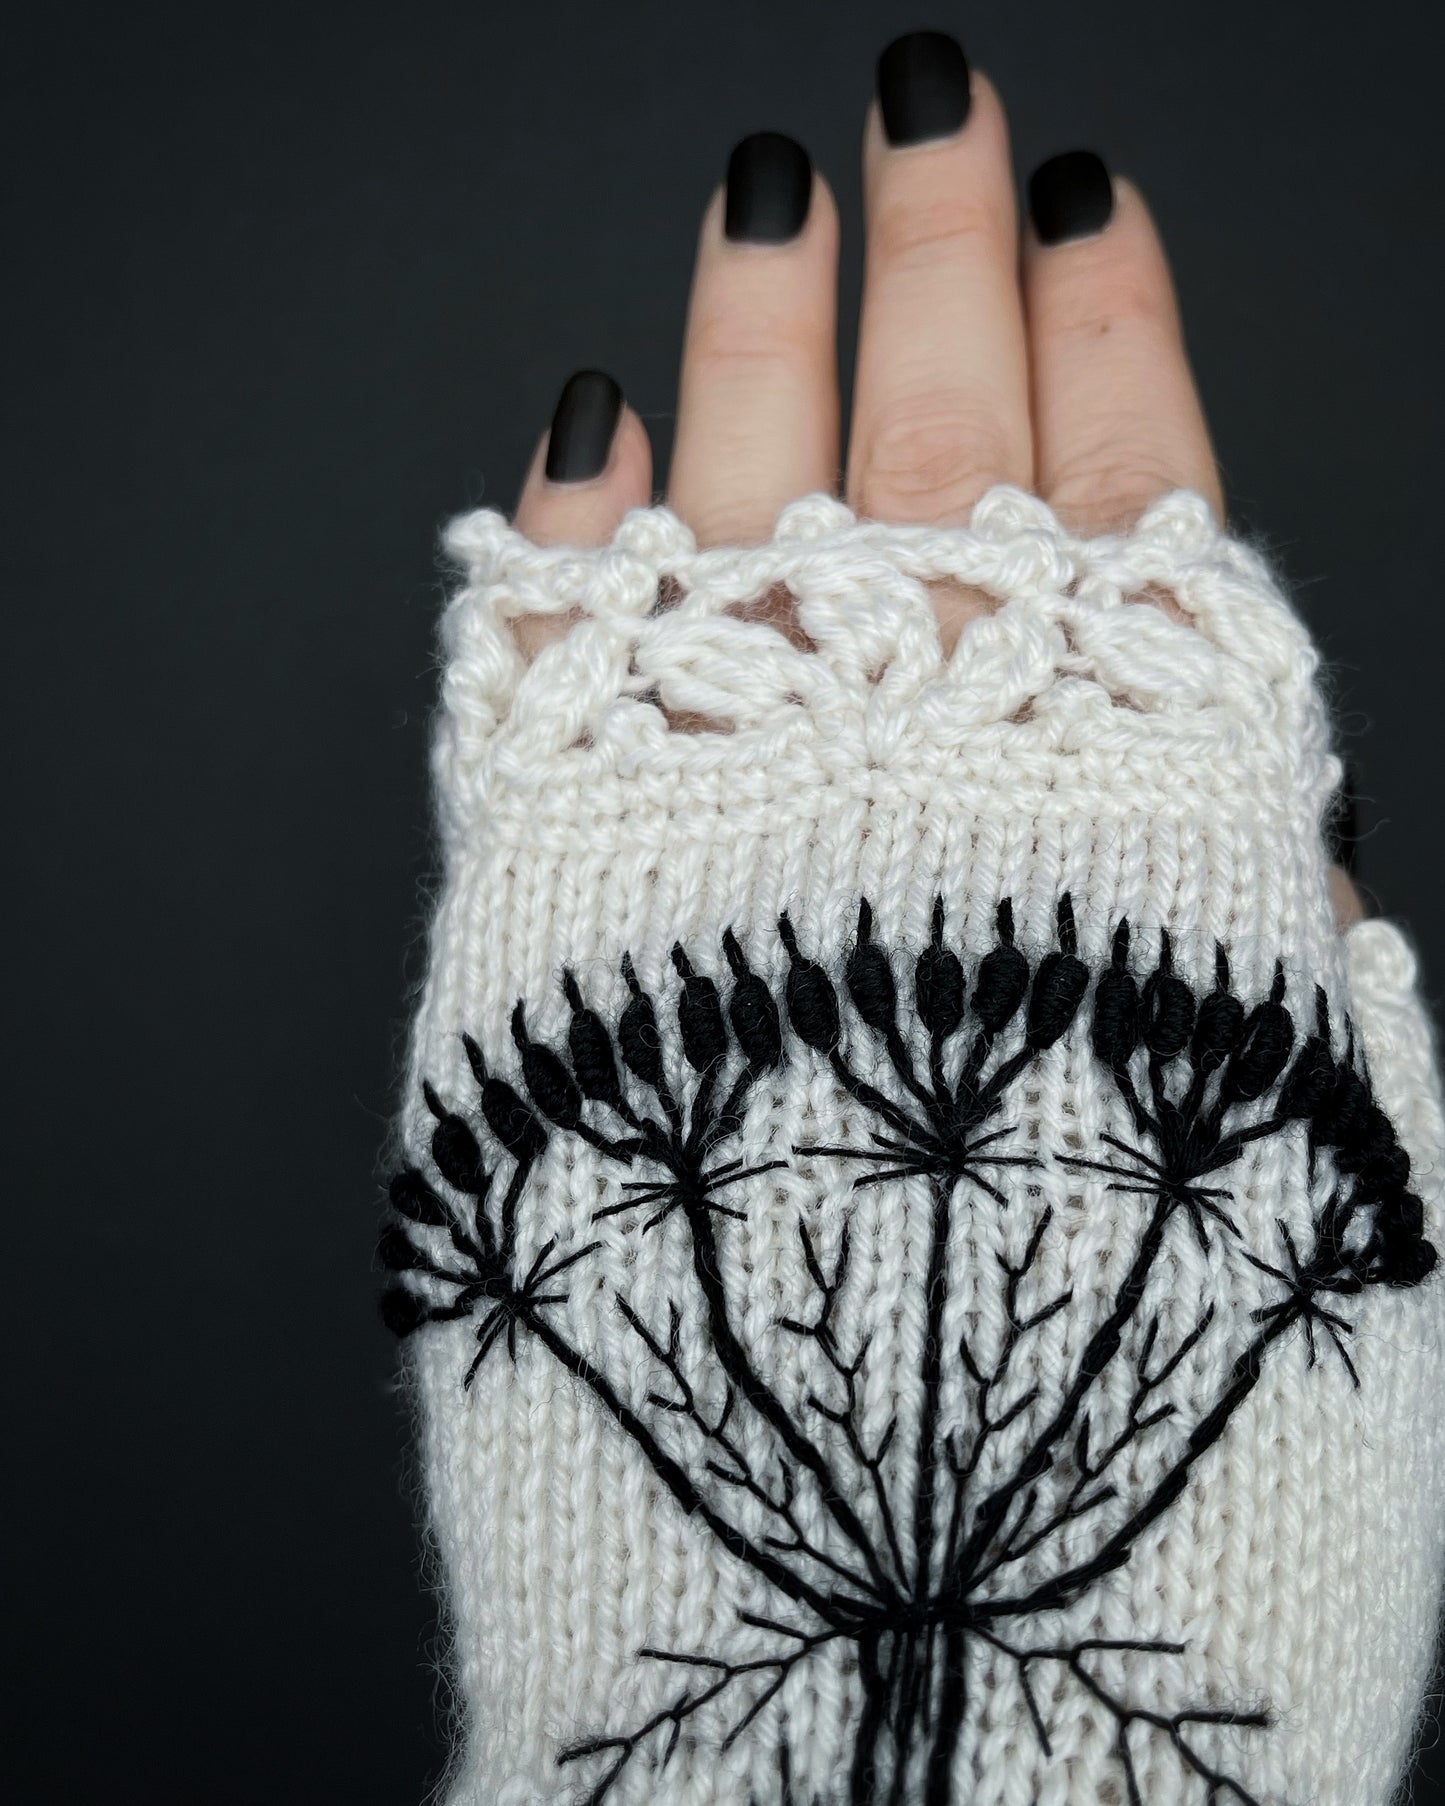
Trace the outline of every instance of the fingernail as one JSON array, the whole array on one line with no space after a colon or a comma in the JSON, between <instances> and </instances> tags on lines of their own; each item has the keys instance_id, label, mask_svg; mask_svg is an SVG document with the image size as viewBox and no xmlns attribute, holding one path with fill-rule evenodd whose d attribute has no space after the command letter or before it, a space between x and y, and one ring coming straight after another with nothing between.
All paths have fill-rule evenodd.
<instances>
[{"instance_id":1,"label":"fingernail","mask_svg":"<svg viewBox=\"0 0 1445 1806\"><path fill-rule=\"evenodd\" d=\"M1074 150L1057 155L1041 164L1030 177L1028 187L1030 212L1039 241L1048 247L1100 233L1110 221L1114 206L1113 183L1105 163L1090 150Z\"/></svg>"},{"instance_id":2,"label":"fingernail","mask_svg":"<svg viewBox=\"0 0 1445 1806\"><path fill-rule=\"evenodd\" d=\"M897 38L880 55L877 72L877 89L884 130L891 146L901 147L949 137L962 129L971 107L970 68L963 49L955 39L941 32L920 31Z\"/></svg>"},{"instance_id":3,"label":"fingernail","mask_svg":"<svg viewBox=\"0 0 1445 1806\"><path fill-rule=\"evenodd\" d=\"M1358 876L1358 850L1360 834L1360 820L1357 773L1352 765L1346 764L1341 783L1332 800L1325 825L1326 843L1331 859L1353 878Z\"/></svg>"},{"instance_id":4,"label":"fingernail","mask_svg":"<svg viewBox=\"0 0 1445 1806\"><path fill-rule=\"evenodd\" d=\"M731 152L727 169L724 231L730 241L760 244L782 244L798 236L807 217L811 200L813 169L807 150L788 136L773 132L758 132L742 139Z\"/></svg>"},{"instance_id":5,"label":"fingernail","mask_svg":"<svg viewBox=\"0 0 1445 1806\"><path fill-rule=\"evenodd\" d=\"M624 397L619 386L609 375L597 370L583 370L571 376L563 388L552 419L545 468L547 480L561 484L592 480L606 468Z\"/></svg>"}]
</instances>

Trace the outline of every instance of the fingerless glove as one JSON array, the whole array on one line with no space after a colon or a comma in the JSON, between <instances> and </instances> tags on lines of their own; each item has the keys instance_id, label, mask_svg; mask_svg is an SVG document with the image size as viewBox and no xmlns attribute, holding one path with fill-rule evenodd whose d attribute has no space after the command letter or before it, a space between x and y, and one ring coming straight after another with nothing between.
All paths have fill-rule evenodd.
<instances>
[{"instance_id":1,"label":"fingerless glove","mask_svg":"<svg viewBox=\"0 0 1445 1806\"><path fill-rule=\"evenodd\" d=\"M383 1253L386 1319L405 1342L464 1725L445 1796L456 1806L661 1802L681 1806L1384 1806L1405 1761L1431 1659L1444 1540L1440 1096L1408 942L1384 920L1336 929L1320 822L1338 781L1310 643L1262 560L1184 491L1162 499L1129 534L1077 539L1035 498L997 488L962 529L879 526L818 495L789 507L768 545L702 551L666 509L635 511L602 550L538 549L486 511L455 522L447 541L466 578L446 609L432 777L445 869L410 1046ZM932 597L941 581L979 587L997 603L943 656ZM508 624L523 613L563 617L570 630L525 666Z\"/></svg>"}]
</instances>

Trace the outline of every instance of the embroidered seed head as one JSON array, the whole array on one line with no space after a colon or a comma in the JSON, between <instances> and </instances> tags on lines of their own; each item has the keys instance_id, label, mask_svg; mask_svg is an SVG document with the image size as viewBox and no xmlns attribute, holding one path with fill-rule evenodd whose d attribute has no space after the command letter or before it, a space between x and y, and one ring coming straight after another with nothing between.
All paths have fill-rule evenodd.
<instances>
[{"instance_id":1,"label":"embroidered seed head","mask_svg":"<svg viewBox=\"0 0 1445 1806\"><path fill-rule=\"evenodd\" d=\"M1216 946L1215 988L1200 1003L1191 1044L1191 1058L1198 1069L1205 1074L1213 1073L1236 1049L1243 1031L1245 1013L1243 1005L1230 989L1230 972L1227 954L1222 946Z\"/></svg>"},{"instance_id":2,"label":"embroidered seed head","mask_svg":"<svg viewBox=\"0 0 1445 1806\"><path fill-rule=\"evenodd\" d=\"M962 964L956 953L942 943L944 912L941 897L934 904L931 943L919 954L915 968L915 1000L920 1019L932 1038L941 1042L955 1033L962 1022L965 1002L965 983Z\"/></svg>"},{"instance_id":3,"label":"embroidered seed head","mask_svg":"<svg viewBox=\"0 0 1445 1806\"><path fill-rule=\"evenodd\" d=\"M728 1015L737 1043L752 1070L758 1071L777 1067L782 1061L782 1034L780 1017L770 989L763 979L749 969L737 939L729 928L723 936L724 951L736 980L729 1000Z\"/></svg>"},{"instance_id":4,"label":"embroidered seed head","mask_svg":"<svg viewBox=\"0 0 1445 1806\"><path fill-rule=\"evenodd\" d=\"M861 1020L876 1032L885 1033L895 1026L896 988L888 956L871 937L872 911L865 899L860 905L857 940L847 959L845 977L850 996Z\"/></svg>"},{"instance_id":5,"label":"embroidered seed head","mask_svg":"<svg viewBox=\"0 0 1445 1806\"><path fill-rule=\"evenodd\" d=\"M601 1017L584 1005L573 974L569 970L564 973L564 993L573 1012L568 1038L568 1049L577 1083L584 1096L607 1106L620 1114L625 1114L626 1107L611 1039Z\"/></svg>"},{"instance_id":6,"label":"embroidered seed head","mask_svg":"<svg viewBox=\"0 0 1445 1806\"><path fill-rule=\"evenodd\" d=\"M432 1157L443 1178L458 1190L473 1195L481 1195L486 1191L488 1182L479 1146L470 1128L462 1118L444 1108L433 1088L427 1082L423 1088L428 1107L437 1119L431 1142Z\"/></svg>"},{"instance_id":7,"label":"embroidered seed head","mask_svg":"<svg viewBox=\"0 0 1445 1806\"><path fill-rule=\"evenodd\" d=\"M837 1000L832 985L822 967L802 956L788 915L784 912L779 921L779 932L791 962L785 988L785 1000L789 1020L800 1038L817 1052L830 1054L840 1045L841 1027Z\"/></svg>"},{"instance_id":8,"label":"embroidered seed head","mask_svg":"<svg viewBox=\"0 0 1445 1806\"><path fill-rule=\"evenodd\" d=\"M387 1288L383 1293L380 1305L383 1322L388 1331L401 1340L418 1331L429 1319L428 1302L420 1295L406 1286L398 1285Z\"/></svg>"},{"instance_id":9,"label":"embroidered seed head","mask_svg":"<svg viewBox=\"0 0 1445 1806\"><path fill-rule=\"evenodd\" d=\"M1028 1047L1039 1052L1055 1043L1071 1025L1088 985L1089 970L1076 956L1076 933L1070 898L1067 894L1059 901L1057 921L1060 948L1044 956L1037 968L1029 1001L1026 1035Z\"/></svg>"},{"instance_id":10,"label":"embroidered seed head","mask_svg":"<svg viewBox=\"0 0 1445 1806\"><path fill-rule=\"evenodd\" d=\"M483 1114L494 1135L510 1155L522 1166L540 1156L546 1144L546 1132L542 1124L520 1096L506 1081L494 1077L488 1079L482 1089L480 1100Z\"/></svg>"},{"instance_id":11,"label":"embroidered seed head","mask_svg":"<svg viewBox=\"0 0 1445 1806\"><path fill-rule=\"evenodd\" d=\"M1127 967L1130 933L1127 921L1121 921L1115 933L1111 966L1099 977L1095 990L1092 1030L1092 1042L1096 1055L1107 1065L1116 1070L1126 1066L1138 1044L1140 1025L1139 993L1137 983Z\"/></svg>"},{"instance_id":12,"label":"embroidered seed head","mask_svg":"<svg viewBox=\"0 0 1445 1806\"><path fill-rule=\"evenodd\" d=\"M531 1109L509 1084L489 1074L479 1046L471 1035L463 1033L462 1038L468 1061L479 1088L482 1114L494 1136L519 1165L528 1165L539 1156L546 1144L546 1131Z\"/></svg>"},{"instance_id":13,"label":"embroidered seed head","mask_svg":"<svg viewBox=\"0 0 1445 1806\"><path fill-rule=\"evenodd\" d=\"M1351 1065L1344 1063L1337 1068L1331 1090L1319 1108L1314 1123L1314 1138L1323 1145L1335 1148L1348 1147L1356 1141L1372 1100L1367 1084Z\"/></svg>"},{"instance_id":14,"label":"embroidered seed head","mask_svg":"<svg viewBox=\"0 0 1445 1806\"><path fill-rule=\"evenodd\" d=\"M1006 900L999 905L997 920L999 942L981 961L974 986L972 1007L986 1034L991 1036L1000 1032L1015 1015L1027 991L1029 979L1028 961L1013 944L1014 927L1011 902Z\"/></svg>"},{"instance_id":15,"label":"embroidered seed head","mask_svg":"<svg viewBox=\"0 0 1445 1806\"><path fill-rule=\"evenodd\" d=\"M727 1051L727 1036L717 987L711 979L696 972L680 944L672 948L671 960L683 981L683 990L677 1013L684 1054L695 1070L703 1073L723 1061Z\"/></svg>"},{"instance_id":16,"label":"embroidered seed head","mask_svg":"<svg viewBox=\"0 0 1445 1806\"><path fill-rule=\"evenodd\" d=\"M1254 1007L1246 1018L1240 1043L1226 1065L1220 1095L1227 1102L1249 1102L1258 1098L1274 1084L1289 1057L1294 1037L1293 1019L1282 1003L1285 981L1283 967L1278 965L1270 998Z\"/></svg>"},{"instance_id":17,"label":"embroidered seed head","mask_svg":"<svg viewBox=\"0 0 1445 1806\"><path fill-rule=\"evenodd\" d=\"M1404 1189L1396 1189L1376 1201L1369 1243L1359 1258L1363 1264L1365 1281L1403 1288L1419 1284L1433 1272L1438 1258L1436 1249L1424 1236L1424 1208L1419 1196Z\"/></svg>"},{"instance_id":18,"label":"embroidered seed head","mask_svg":"<svg viewBox=\"0 0 1445 1806\"><path fill-rule=\"evenodd\" d=\"M1162 933L1159 965L1146 982L1143 996L1141 1029L1144 1041L1151 1055L1166 1062L1175 1058L1189 1042L1195 1026L1195 1000L1192 990L1173 972L1171 944L1167 933Z\"/></svg>"},{"instance_id":19,"label":"embroidered seed head","mask_svg":"<svg viewBox=\"0 0 1445 1806\"><path fill-rule=\"evenodd\" d=\"M661 1091L664 1086L661 1052L661 1040L652 1001L643 991L637 978L630 954L624 954L622 962L623 975L632 994L619 1022L618 1041L624 1063L641 1081L655 1091Z\"/></svg>"},{"instance_id":20,"label":"embroidered seed head","mask_svg":"<svg viewBox=\"0 0 1445 1806\"><path fill-rule=\"evenodd\" d=\"M1281 1086L1276 1114L1289 1119L1310 1119L1316 1117L1327 1102L1335 1085L1336 1069L1328 1038L1328 1020L1322 992L1316 993L1321 1027L1303 1043Z\"/></svg>"},{"instance_id":21,"label":"embroidered seed head","mask_svg":"<svg viewBox=\"0 0 1445 1806\"><path fill-rule=\"evenodd\" d=\"M1389 1118L1377 1104L1369 1102L1360 1114L1355 1133L1349 1142L1336 1151L1336 1165L1343 1171L1357 1173L1362 1184L1373 1190L1386 1191L1404 1186L1410 1174L1410 1159L1399 1142Z\"/></svg>"},{"instance_id":22,"label":"embroidered seed head","mask_svg":"<svg viewBox=\"0 0 1445 1806\"><path fill-rule=\"evenodd\" d=\"M1027 1044L1037 1052L1050 1047L1063 1035L1072 1022L1088 985L1088 968L1073 954L1055 951L1046 955L1039 964L1029 1002L1027 1025Z\"/></svg>"},{"instance_id":23,"label":"embroidered seed head","mask_svg":"<svg viewBox=\"0 0 1445 1806\"><path fill-rule=\"evenodd\" d=\"M1424 1225L1423 1201L1415 1194L1407 1191L1397 1191L1388 1195L1379 1202L1376 1211L1376 1222L1387 1241L1416 1240L1422 1237Z\"/></svg>"},{"instance_id":24,"label":"embroidered seed head","mask_svg":"<svg viewBox=\"0 0 1445 1806\"><path fill-rule=\"evenodd\" d=\"M1438 1259L1437 1249L1423 1238L1411 1241L1403 1241L1389 1249L1383 1264L1383 1274L1387 1283L1400 1288L1412 1287L1422 1283L1434 1272Z\"/></svg>"},{"instance_id":25,"label":"embroidered seed head","mask_svg":"<svg viewBox=\"0 0 1445 1806\"><path fill-rule=\"evenodd\" d=\"M389 1185L389 1196L391 1204L398 1214L415 1223L430 1227L445 1227L449 1219L446 1207L421 1174L412 1167L394 1174Z\"/></svg>"},{"instance_id":26,"label":"embroidered seed head","mask_svg":"<svg viewBox=\"0 0 1445 1806\"><path fill-rule=\"evenodd\" d=\"M520 1054L525 1082L533 1100L544 1115L565 1130L575 1130L581 1122L582 1095L574 1079L557 1055L548 1047L531 1039L526 1028L523 1004L519 1001L514 1010L511 1024L513 1037Z\"/></svg>"}]
</instances>

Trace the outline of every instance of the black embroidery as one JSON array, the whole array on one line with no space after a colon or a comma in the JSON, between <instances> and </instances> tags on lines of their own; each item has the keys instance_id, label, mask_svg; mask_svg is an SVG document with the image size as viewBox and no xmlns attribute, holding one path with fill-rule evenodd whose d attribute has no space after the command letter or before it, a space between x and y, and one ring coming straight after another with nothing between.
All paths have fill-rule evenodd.
<instances>
[{"instance_id":1,"label":"black embroidery","mask_svg":"<svg viewBox=\"0 0 1445 1806\"><path fill-rule=\"evenodd\" d=\"M1347 1309L1373 1285L1416 1286L1436 1265L1403 1149L1371 1093L1348 1027L1339 1053L1321 990L1311 1033L1298 1044L1281 968L1266 998L1240 998L1221 948L1211 991L1199 996L1177 972L1167 935L1144 974L1130 966L1131 927L1119 923L1109 963L1095 976L1079 957L1071 899L1057 907L1056 946L1032 962L1017 944L1009 903L971 976L936 904L929 943L913 958L881 947L866 900L837 983L782 917L783 1009L730 930L722 939L729 995L678 946L675 995L654 999L624 959L628 1002L610 1027L563 976L571 1018L564 1055L532 1037L522 1002L511 1019L519 1082L490 1071L475 1041L464 1040L478 1095L471 1120L425 1087L436 1181L412 1167L395 1176L380 1258L397 1277L382 1299L387 1322L400 1336L448 1318L475 1320L467 1387L494 1349L528 1335L601 1402L681 1507L773 1592L775 1609L736 1614L753 1654L643 1648L637 1656L678 1673L678 1690L646 1720L562 1750L599 1806L631 1763L665 1766L712 1733L724 1748L772 1723L780 1802L799 1804L784 1708L789 1677L830 1648L852 1655L863 1706L840 1802L944 1805L968 1710L969 1656L987 1650L1011 1664L1042 1753L1053 1753L1039 1677L1068 1684L1113 1722L1117 1764L1130 1806L1143 1806L1136 1766L1141 1738L1164 1738L1203 1805L1260 1806L1242 1780L1213 1766L1196 1732L1212 1724L1265 1729L1266 1711L1215 1702L1147 1710L1101 1673L1101 1656L1165 1662L1183 1649L1167 1640L1069 1638L1030 1629L1126 1567L1142 1534L1168 1510L1297 1325L1311 1368L1327 1342L1358 1386ZM852 1240L846 1222L828 1258L803 1220L796 1231L808 1305L775 1324L791 1359L769 1366L742 1330L742 1301L729 1296L717 1221L746 1215L749 1183L787 1164L738 1151L753 1090L787 1062L824 1061L867 1127L861 1142L798 1146L794 1159L856 1162L855 1191L902 1179L926 1184L929 1204L917 1413L866 1434L861 1400L870 1344L845 1344L837 1309L849 1283ZM613 1300L653 1384L641 1406L627 1375L603 1373L570 1336L568 1279L609 1233L685 1235L696 1297L670 1303L664 1325L619 1292ZM1075 1300L1071 1286L1047 1295L1038 1272L1054 1219L1038 1180L1046 1161L1117 1193L1128 1252L1071 1365L1040 1382L1039 1340ZM1084 1152L1023 1144L1010 1106L1028 1072L1087 1015L1087 1046L1120 1096L1133 1133ZM981 1200L1036 1213L1017 1258L995 1257L1003 1334L993 1346L945 1328L954 1224ZM520 1218L532 1172L554 1138L579 1137L625 1178L595 1216L598 1238L532 1247ZM1220 1314L1207 1302L1181 1334L1144 1302L1177 1220L1182 1233L1260 1276L1257 1305ZM1270 1136L1296 1139L1309 1209L1277 1224L1277 1248L1243 1243L1228 1180L1244 1149ZM1228 1335L1211 1365L1195 1356Z\"/></svg>"}]
</instances>

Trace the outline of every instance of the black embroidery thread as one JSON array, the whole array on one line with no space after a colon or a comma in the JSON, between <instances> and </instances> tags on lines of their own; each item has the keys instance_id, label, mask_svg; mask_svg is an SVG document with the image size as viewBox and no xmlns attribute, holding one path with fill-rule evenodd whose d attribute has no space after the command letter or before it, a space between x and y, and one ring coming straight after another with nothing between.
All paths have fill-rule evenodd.
<instances>
[{"instance_id":1,"label":"black embroidery thread","mask_svg":"<svg viewBox=\"0 0 1445 1806\"><path fill-rule=\"evenodd\" d=\"M610 1029L566 973L567 1058L530 1035L521 1001L512 1018L521 1088L489 1070L475 1041L464 1036L481 1115L501 1157L489 1167L473 1125L424 1085L439 1191L417 1167L395 1176L380 1258L398 1278L382 1298L387 1324L403 1337L436 1320L477 1319L466 1387L502 1340L515 1360L518 1331L530 1335L606 1408L680 1506L780 1597L777 1613L737 1613L771 1647L742 1659L646 1647L637 1654L685 1676L680 1692L642 1724L572 1745L558 1761L593 1766L588 1806L600 1806L634 1760L665 1768L710 1707L735 1715L720 1742L727 1749L777 1705L780 1798L795 1798L782 1694L792 1673L828 1646L852 1649L864 1697L845 1796L852 1806L917 1799L943 1806L964 1721L969 1651L988 1649L1011 1662L1043 1755L1053 1752L1033 1676L1050 1665L1114 1719L1116 1757L1130 1806L1143 1806L1131 1733L1165 1737L1204 1802L1260 1806L1241 1780L1212 1767L1192 1731L1213 1724L1265 1729L1267 1712L1201 1705L1148 1711L1105 1682L1089 1658L1109 1652L1164 1659L1184 1652L1170 1641L1031 1638L1030 1621L1070 1605L1127 1563L1142 1533L1170 1508L1296 1324L1312 1368L1326 1341L1358 1386L1343 1303L1375 1285L1416 1286L1436 1265L1403 1150L1360 1069L1351 1029L1338 1056L1322 990L1312 1033L1297 1047L1280 968L1268 996L1246 1009L1220 948L1212 991L1200 998L1176 972L1167 934L1141 984L1130 965L1131 925L1119 922L1109 963L1095 978L1079 957L1071 898L1057 907L1057 946L1032 963L1015 942L1011 905L999 906L995 941L969 976L936 903L929 944L913 959L911 1015L865 900L839 984L803 950L786 914L777 929L788 959L782 1008L730 929L723 938L729 997L677 946L672 1028L687 1086L670 1086L658 1007L624 957L628 1001ZM866 1144L797 1146L794 1156L856 1162L855 1191L898 1179L926 1182L930 1202L918 1422L902 1440L897 1416L870 1445L860 1429L859 1387L869 1346L842 1347L833 1316L850 1274L847 1223L830 1271L802 1219L798 1245L814 1309L777 1322L819 1377L800 1405L768 1373L740 1332L718 1244L718 1220L745 1216L746 1183L789 1163L732 1153L756 1084L791 1058L823 1060L870 1125ZM1072 1288L1040 1297L1035 1270L1053 1215L1040 1208L1021 1258L997 1257L1005 1333L993 1352L944 1338L947 1262L955 1212L980 1193L1002 1207L1037 1194L1041 1154L1017 1148L1007 1106L1020 1079L1077 1022L1093 976L1089 1047L1126 1106L1134 1139L1104 1136L1098 1152L1044 1151L1067 1172L1095 1174L1142 1218L1132 1257L1056 1401L1014 1382L1020 1350L1073 1302ZM603 1243L521 1252L519 1214L531 1173L553 1138L571 1134L634 1175L593 1219L630 1233L685 1233L711 1367L704 1386L685 1363L679 1305L662 1328L617 1292L614 1303L657 1379L641 1409L568 1338L566 1277ZM1170 1348L1143 1301L1176 1216L1205 1250L1218 1235L1272 1285L1246 1341L1147 1485L1124 1498L1117 1483L1121 1455L1179 1426L1179 1401L1165 1395L1216 1321L1210 1304ZM1307 1230L1278 1219L1278 1250L1248 1249L1230 1207L1229 1170L1253 1141L1302 1133L1311 1210ZM1122 1358L1134 1376L1122 1420L1106 1429L1098 1389ZM945 1372L952 1361L972 1408L964 1422L943 1422ZM742 1421L767 1434L768 1460L753 1459ZM1096 1539L1084 1555L1073 1552L1081 1526Z\"/></svg>"}]
</instances>

